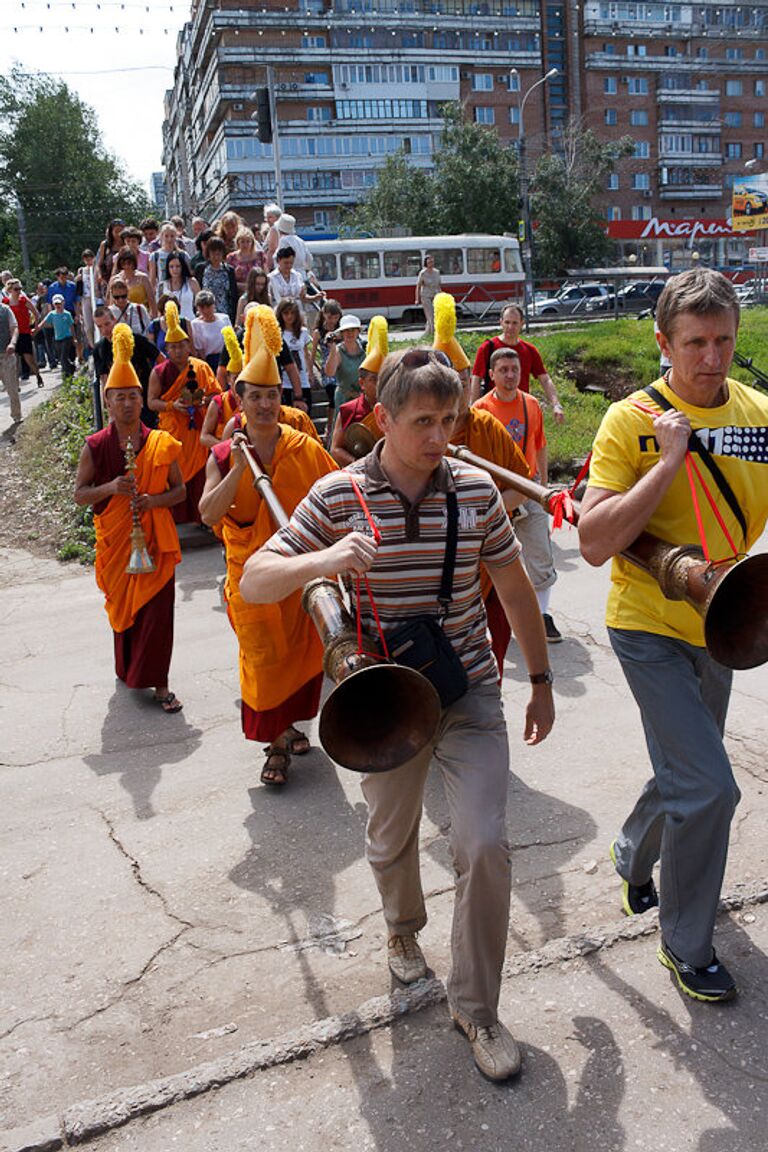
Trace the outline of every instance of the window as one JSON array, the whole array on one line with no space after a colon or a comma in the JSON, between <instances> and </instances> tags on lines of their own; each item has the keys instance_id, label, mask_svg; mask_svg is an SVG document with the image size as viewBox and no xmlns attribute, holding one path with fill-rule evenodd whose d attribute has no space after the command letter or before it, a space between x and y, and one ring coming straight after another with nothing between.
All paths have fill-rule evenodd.
<instances>
[{"instance_id":1,"label":"window","mask_svg":"<svg viewBox=\"0 0 768 1152\"><path fill-rule=\"evenodd\" d=\"M611 43L604 43L602 46L602 50L604 54L615 55L615 46Z\"/></svg>"},{"instance_id":2,"label":"window","mask_svg":"<svg viewBox=\"0 0 768 1152\"><path fill-rule=\"evenodd\" d=\"M604 93L608 95L617 95L617 81L616 77L610 76L604 78Z\"/></svg>"},{"instance_id":3,"label":"window","mask_svg":"<svg viewBox=\"0 0 768 1152\"><path fill-rule=\"evenodd\" d=\"M618 173L611 173L608 177L608 190L613 191L619 190L619 177Z\"/></svg>"},{"instance_id":4,"label":"window","mask_svg":"<svg viewBox=\"0 0 768 1152\"><path fill-rule=\"evenodd\" d=\"M754 157L758 159L763 159L765 156L765 148L764 143L760 142L756 142L753 146Z\"/></svg>"},{"instance_id":5,"label":"window","mask_svg":"<svg viewBox=\"0 0 768 1152\"><path fill-rule=\"evenodd\" d=\"M340 258L342 279L346 281L353 280L376 279L380 277L380 264L378 252L362 252L358 253L341 253Z\"/></svg>"},{"instance_id":6,"label":"window","mask_svg":"<svg viewBox=\"0 0 768 1152\"><path fill-rule=\"evenodd\" d=\"M443 275L462 275L464 271L463 253L461 248L451 248L433 251L436 269Z\"/></svg>"},{"instance_id":7,"label":"window","mask_svg":"<svg viewBox=\"0 0 768 1152\"><path fill-rule=\"evenodd\" d=\"M765 87L766 83L764 79L759 79L754 81L754 95L757 97L765 97Z\"/></svg>"},{"instance_id":8,"label":"window","mask_svg":"<svg viewBox=\"0 0 768 1152\"><path fill-rule=\"evenodd\" d=\"M647 126L649 122L648 110L644 109L632 109L630 112L630 126Z\"/></svg>"},{"instance_id":9,"label":"window","mask_svg":"<svg viewBox=\"0 0 768 1152\"><path fill-rule=\"evenodd\" d=\"M309 72L304 74L304 83L307 85L330 85L330 77L328 72L322 71L324 72Z\"/></svg>"},{"instance_id":10,"label":"window","mask_svg":"<svg viewBox=\"0 0 768 1152\"><path fill-rule=\"evenodd\" d=\"M757 60L763 60L766 58L765 49L761 48L755 48L754 58Z\"/></svg>"},{"instance_id":11,"label":"window","mask_svg":"<svg viewBox=\"0 0 768 1152\"><path fill-rule=\"evenodd\" d=\"M314 223L316 227L326 229L331 226L331 213L327 210L315 210L313 214Z\"/></svg>"},{"instance_id":12,"label":"window","mask_svg":"<svg viewBox=\"0 0 768 1152\"><path fill-rule=\"evenodd\" d=\"M635 56L642 57L646 55L646 46L642 44L628 44L626 50L627 56Z\"/></svg>"},{"instance_id":13,"label":"window","mask_svg":"<svg viewBox=\"0 0 768 1152\"><path fill-rule=\"evenodd\" d=\"M504 251L504 271L508 273L522 272L522 265L519 250L507 248Z\"/></svg>"},{"instance_id":14,"label":"window","mask_svg":"<svg viewBox=\"0 0 768 1152\"><path fill-rule=\"evenodd\" d=\"M740 111L735 111L733 112L726 112L723 117L724 123L727 127L738 128L742 126L742 115Z\"/></svg>"},{"instance_id":15,"label":"window","mask_svg":"<svg viewBox=\"0 0 768 1152\"><path fill-rule=\"evenodd\" d=\"M705 47L699 47L697 50L696 55L698 59L708 59L708 49Z\"/></svg>"},{"instance_id":16,"label":"window","mask_svg":"<svg viewBox=\"0 0 768 1152\"><path fill-rule=\"evenodd\" d=\"M604 112L604 121L607 126L615 126L617 123L617 110L614 108L606 108Z\"/></svg>"},{"instance_id":17,"label":"window","mask_svg":"<svg viewBox=\"0 0 768 1152\"><path fill-rule=\"evenodd\" d=\"M313 254L313 270L322 284L328 281L333 282L338 279L337 260L335 253L325 253L321 254Z\"/></svg>"},{"instance_id":18,"label":"window","mask_svg":"<svg viewBox=\"0 0 768 1152\"><path fill-rule=\"evenodd\" d=\"M422 266L421 256L419 252L409 251L390 251L384 253L384 276L390 278L405 277L414 278L418 276Z\"/></svg>"},{"instance_id":19,"label":"window","mask_svg":"<svg viewBox=\"0 0 768 1152\"><path fill-rule=\"evenodd\" d=\"M744 57L744 52L742 48L738 47L728 47L726 50L726 59L732 61L742 60Z\"/></svg>"},{"instance_id":20,"label":"window","mask_svg":"<svg viewBox=\"0 0 768 1152\"><path fill-rule=\"evenodd\" d=\"M652 210L650 205L644 205L633 205L631 210L632 214L632 220L649 220L652 216Z\"/></svg>"},{"instance_id":21,"label":"window","mask_svg":"<svg viewBox=\"0 0 768 1152\"><path fill-rule=\"evenodd\" d=\"M473 91L492 91L494 84L494 78L492 73L473 73L471 80L471 86Z\"/></svg>"},{"instance_id":22,"label":"window","mask_svg":"<svg viewBox=\"0 0 768 1152\"><path fill-rule=\"evenodd\" d=\"M664 53L666 57L671 58L678 56L678 50L676 46L670 45L666 45L665 48Z\"/></svg>"},{"instance_id":23,"label":"window","mask_svg":"<svg viewBox=\"0 0 768 1152\"><path fill-rule=\"evenodd\" d=\"M510 72L508 78L508 92L520 92L520 75L516 72Z\"/></svg>"},{"instance_id":24,"label":"window","mask_svg":"<svg viewBox=\"0 0 768 1152\"><path fill-rule=\"evenodd\" d=\"M302 48L323 48L327 47L327 38L323 35L304 35L302 38Z\"/></svg>"},{"instance_id":25,"label":"window","mask_svg":"<svg viewBox=\"0 0 768 1152\"><path fill-rule=\"evenodd\" d=\"M632 179L632 188L635 190L650 190L650 174L646 173L634 173Z\"/></svg>"},{"instance_id":26,"label":"window","mask_svg":"<svg viewBox=\"0 0 768 1152\"><path fill-rule=\"evenodd\" d=\"M331 109L327 104L325 106L313 106L307 107L306 114L306 120L312 122L330 121L331 117Z\"/></svg>"},{"instance_id":27,"label":"window","mask_svg":"<svg viewBox=\"0 0 768 1152\"><path fill-rule=\"evenodd\" d=\"M635 158L642 159L648 159L650 156L650 142L643 140L635 142L633 154Z\"/></svg>"},{"instance_id":28,"label":"window","mask_svg":"<svg viewBox=\"0 0 768 1152\"><path fill-rule=\"evenodd\" d=\"M495 124L495 109L491 106L476 106L474 110L474 116L475 122L479 124L490 125Z\"/></svg>"},{"instance_id":29,"label":"window","mask_svg":"<svg viewBox=\"0 0 768 1152\"><path fill-rule=\"evenodd\" d=\"M495 248L472 248L467 250L467 271L468 275L477 274L486 274L501 271L500 250Z\"/></svg>"},{"instance_id":30,"label":"window","mask_svg":"<svg viewBox=\"0 0 768 1152\"><path fill-rule=\"evenodd\" d=\"M427 100L411 100L367 99L365 100L338 100L336 106L336 114L338 119L345 120L353 119L382 120L421 118L427 118L428 113Z\"/></svg>"},{"instance_id":31,"label":"window","mask_svg":"<svg viewBox=\"0 0 768 1152\"><path fill-rule=\"evenodd\" d=\"M520 121L520 109L518 105L514 105L509 107L509 123L515 125L519 125Z\"/></svg>"},{"instance_id":32,"label":"window","mask_svg":"<svg viewBox=\"0 0 768 1152\"><path fill-rule=\"evenodd\" d=\"M765 127L765 114L762 112L754 112L753 115L753 126L756 128L761 128L761 129Z\"/></svg>"},{"instance_id":33,"label":"window","mask_svg":"<svg viewBox=\"0 0 768 1152\"><path fill-rule=\"evenodd\" d=\"M627 90L629 95L644 95L648 94L649 89L647 77L631 76L627 78Z\"/></svg>"},{"instance_id":34,"label":"window","mask_svg":"<svg viewBox=\"0 0 768 1152\"><path fill-rule=\"evenodd\" d=\"M617 221L621 220L621 208L617 206L609 206L606 215L608 221Z\"/></svg>"},{"instance_id":35,"label":"window","mask_svg":"<svg viewBox=\"0 0 768 1152\"><path fill-rule=\"evenodd\" d=\"M725 91L727 96L741 96L743 93L743 85L741 80L730 79L726 80Z\"/></svg>"},{"instance_id":36,"label":"window","mask_svg":"<svg viewBox=\"0 0 768 1152\"><path fill-rule=\"evenodd\" d=\"M742 143L726 143L726 159L740 159L742 156Z\"/></svg>"}]
</instances>

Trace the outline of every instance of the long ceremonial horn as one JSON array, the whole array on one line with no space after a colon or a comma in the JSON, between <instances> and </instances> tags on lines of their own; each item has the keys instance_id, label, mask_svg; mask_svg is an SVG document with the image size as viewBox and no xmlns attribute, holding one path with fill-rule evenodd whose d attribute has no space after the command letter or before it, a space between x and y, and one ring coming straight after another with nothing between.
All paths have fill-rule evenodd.
<instances>
[{"instance_id":1,"label":"long ceremonial horn","mask_svg":"<svg viewBox=\"0 0 768 1152\"><path fill-rule=\"evenodd\" d=\"M320 713L319 734L322 746L331 759L345 768L362 773L385 772L401 766L425 748L433 738L441 713L440 700L432 684L417 671L382 659L372 638L364 633L359 647L357 629L344 604L338 585L332 580L320 578L308 582L303 589L302 605L317 629L324 647L323 669L335 685ZM255 461L244 438L238 437L258 490L278 527L284 527L289 520L268 478Z\"/></svg>"},{"instance_id":2,"label":"long ceremonial horn","mask_svg":"<svg viewBox=\"0 0 768 1152\"><path fill-rule=\"evenodd\" d=\"M704 619L706 647L712 657L726 667L739 670L758 666L768 661L768 555L764 554L715 564L705 559L701 548L695 545L677 546L661 540L644 531L621 555L650 574L669 600L685 600ZM484 470L507 486L536 501L550 514L557 492L479 457L463 446L448 445L448 453ZM574 524L578 521L580 504L573 500Z\"/></svg>"}]
</instances>

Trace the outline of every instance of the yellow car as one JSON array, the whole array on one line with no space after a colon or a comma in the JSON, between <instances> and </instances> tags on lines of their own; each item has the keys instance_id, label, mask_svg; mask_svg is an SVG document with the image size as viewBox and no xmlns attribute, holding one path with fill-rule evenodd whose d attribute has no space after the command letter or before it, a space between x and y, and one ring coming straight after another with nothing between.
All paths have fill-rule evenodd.
<instances>
[{"instance_id":1,"label":"yellow car","mask_svg":"<svg viewBox=\"0 0 768 1152\"><path fill-rule=\"evenodd\" d=\"M744 186L736 186L734 189L732 211L736 214L741 214L749 216L768 212L768 196L762 191Z\"/></svg>"}]
</instances>

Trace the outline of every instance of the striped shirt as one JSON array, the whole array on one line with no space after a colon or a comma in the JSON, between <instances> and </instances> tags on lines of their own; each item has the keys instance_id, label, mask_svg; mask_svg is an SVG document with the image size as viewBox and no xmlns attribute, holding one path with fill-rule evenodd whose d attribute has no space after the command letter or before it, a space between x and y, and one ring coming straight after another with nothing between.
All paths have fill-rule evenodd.
<instances>
[{"instance_id":1,"label":"striped shirt","mask_svg":"<svg viewBox=\"0 0 768 1152\"><path fill-rule=\"evenodd\" d=\"M458 542L451 603L443 628L464 664L470 683L497 682L498 672L491 648L479 579L480 561L501 567L517 559L520 549L497 489L487 474L461 461L444 458L433 473L426 491L417 503L411 504L390 482L380 463L383 441L379 442L368 456L348 467L356 478L382 539L368 578L385 635L414 615L439 615L438 598L447 536L447 491L456 491L459 510ZM274 534L264 547L283 556L301 555L329 547L353 530L371 535L371 529L345 470L320 478L294 512L288 525ZM361 613L364 627L374 636L377 632L364 583L361 587Z\"/></svg>"}]
</instances>

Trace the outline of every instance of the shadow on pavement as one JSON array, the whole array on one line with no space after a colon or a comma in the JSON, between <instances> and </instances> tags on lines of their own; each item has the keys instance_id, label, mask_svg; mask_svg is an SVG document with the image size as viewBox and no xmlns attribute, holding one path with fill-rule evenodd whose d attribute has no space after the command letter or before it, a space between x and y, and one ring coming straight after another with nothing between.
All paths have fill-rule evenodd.
<instances>
[{"instance_id":1,"label":"shadow on pavement","mask_svg":"<svg viewBox=\"0 0 768 1152\"><path fill-rule=\"evenodd\" d=\"M108 704L101 731L101 753L84 756L82 761L98 776L119 774L121 786L130 794L137 820L153 818L152 795L161 778L163 767L184 761L200 744L203 731L188 724L183 711L169 716L152 701L150 692L133 691L118 682Z\"/></svg>"}]
</instances>

